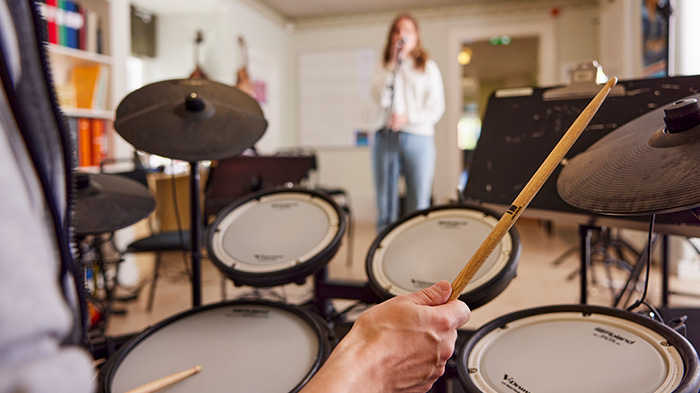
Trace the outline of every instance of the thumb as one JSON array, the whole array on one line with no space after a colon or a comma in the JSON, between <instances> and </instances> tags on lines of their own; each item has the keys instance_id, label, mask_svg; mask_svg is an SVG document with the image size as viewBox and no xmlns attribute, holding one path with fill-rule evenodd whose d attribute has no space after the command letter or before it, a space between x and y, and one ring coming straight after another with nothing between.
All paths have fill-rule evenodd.
<instances>
[{"instance_id":1,"label":"thumb","mask_svg":"<svg viewBox=\"0 0 700 393\"><path fill-rule=\"evenodd\" d=\"M448 282L443 280L438 282L432 286L411 294L407 295L408 299L418 305L435 306L445 304L449 298L452 291L451 284Z\"/></svg>"}]
</instances>

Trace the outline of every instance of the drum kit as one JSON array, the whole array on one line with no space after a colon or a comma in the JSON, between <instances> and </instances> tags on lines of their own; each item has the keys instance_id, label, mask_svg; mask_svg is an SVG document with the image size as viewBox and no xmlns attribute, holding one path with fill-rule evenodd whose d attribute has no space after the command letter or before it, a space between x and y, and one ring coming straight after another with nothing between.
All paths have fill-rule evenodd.
<instances>
[{"instance_id":1,"label":"drum kit","mask_svg":"<svg viewBox=\"0 0 700 393\"><path fill-rule=\"evenodd\" d=\"M304 282L309 275L316 275L316 297L336 296L376 302L427 287L439 280L454 278L467 260L500 223L494 211L468 204L437 206L405 216L377 236L366 257L367 283L344 286L326 281L325 266L337 252L346 226L343 214L332 198L320 192L298 188L279 188L257 192L234 202L218 213L205 238L209 256L222 274L238 285L262 287ZM697 392L700 387L700 362L696 351L686 338L657 320L632 311L585 305L560 305L520 311L505 315L470 333L453 358L461 387L469 392L553 392L572 391ZM101 388L106 392L123 392L201 364L201 372L169 386L167 392L214 391L297 392L313 376L337 342L332 320L320 310L261 300L238 300L196 307L156 324L125 343L101 369ZM569 162L558 179L562 198L573 205L607 214L651 214L699 207L700 191L692 175L699 169L697 150L700 139L700 113L695 96L653 111L621 127ZM235 88L203 80L173 80L148 85L127 96L118 107L115 129L138 150L189 161L195 173L198 160L222 159L238 154L261 138L267 124L256 102ZM518 232L511 224L475 274L457 295L473 309L485 305L502 292L515 275L521 247ZM126 189L94 175L89 188ZM135 203L141 214L149 208L143 201ZM200 247L196 229L192 229L192 244ZM89 231L105 230L99 219ZM197 207L193 207L193 218L198 218Z\"/></svg>"}]
</instances>

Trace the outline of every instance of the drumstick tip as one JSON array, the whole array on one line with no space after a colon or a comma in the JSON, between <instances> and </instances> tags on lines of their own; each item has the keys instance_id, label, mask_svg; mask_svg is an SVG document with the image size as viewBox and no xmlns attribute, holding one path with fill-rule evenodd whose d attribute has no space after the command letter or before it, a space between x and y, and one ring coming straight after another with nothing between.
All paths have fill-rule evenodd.
<instances>
[{"instance_id":1,"label":"drumstick tip","mask_svg":"<svg viewBox=\"0 0 700 393\"><path fill-rule=\"evenodd\" d=\"M611 77L606 83L606 87L610 88L614 87L617 83L618 82L618 78L616 77Z\"/></svg>"}]
</instances>

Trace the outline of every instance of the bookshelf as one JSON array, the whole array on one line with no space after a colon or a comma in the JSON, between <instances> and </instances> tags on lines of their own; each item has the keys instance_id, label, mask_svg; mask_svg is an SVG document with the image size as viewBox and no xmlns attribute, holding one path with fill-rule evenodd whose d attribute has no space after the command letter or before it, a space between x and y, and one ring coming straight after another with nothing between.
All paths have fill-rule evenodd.
<instances>
[{"instance_id":1,"label":"bookshelf","mask_svg":"<svg viewBox=\"0 0 700 393\"><path fill-rule=\"evenodd\" d=\"M114 79L115 64L111 46L111 37L114 33L113 9L120 5L119 1L109 0L42 0L38 2L39 9L46 22L48 40L47 47L55 87L59 103L73 135L76 161L81 169L88 170L98 168L101 161L112 156L110 146L115 104Z\"/></svg>"}]
</instances>

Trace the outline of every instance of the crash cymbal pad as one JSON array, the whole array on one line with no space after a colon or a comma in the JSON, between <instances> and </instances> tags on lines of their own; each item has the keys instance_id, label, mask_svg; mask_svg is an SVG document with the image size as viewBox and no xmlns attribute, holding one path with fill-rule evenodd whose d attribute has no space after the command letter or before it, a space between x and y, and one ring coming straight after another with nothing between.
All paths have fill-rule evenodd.
<instances>
[{"instance_id":1,"label":"crash cymbal pad","mask_svg":"<svg viewBox=\"0 0 700 393\"><path fill-rule=\"evenodd\" d=\"M137 149L150 153L170 158L191 162L203 160L217 160L235 156L254 145L264 134L267 124L260 107L253 98L234 87L206 80L196 79L180 79L163 81L147 85L127 95L118 106L114 125L117 132Z\"/></svg>"},{"instance_id":2,"label":"crash cymbal pad","mask_svg":"<svg viewBox=\"0 0 700 393\"><path fill-rule=\"evenodd\" d=\"M700 207L700 107L698 101L700 93L653 110L627 123L600 139L586 150L567 162L557 180L557 190L562 199L573 206L596 213L616 215L635 215L668 213Z\"/></svg>"}]
</instances>

